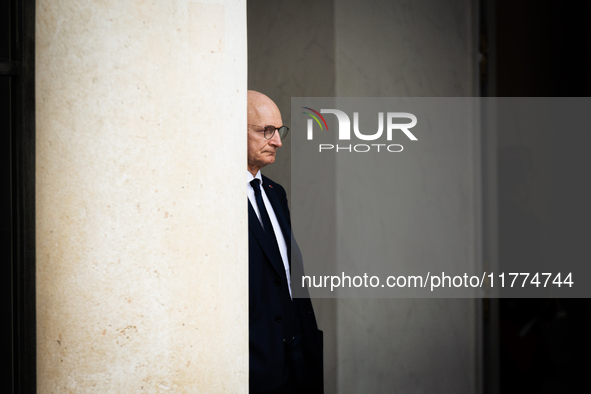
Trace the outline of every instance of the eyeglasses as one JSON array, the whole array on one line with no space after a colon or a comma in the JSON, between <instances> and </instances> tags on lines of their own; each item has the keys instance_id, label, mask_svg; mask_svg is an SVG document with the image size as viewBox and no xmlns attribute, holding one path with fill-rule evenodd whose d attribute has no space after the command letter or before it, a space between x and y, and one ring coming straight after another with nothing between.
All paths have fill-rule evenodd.
<instances>
[{"instance_id":1,"label":"eyeglasses","mask_svg":"<svg viewBox=\"0 0 591 394\"><path fill-rule=\"evenodd\" d=\"M278 128L274 126L269 125L264 127L262 126L253 125L249 124L249 126L259 127L264 128L264 135L265 139L271 139L274 135L275 131L278 131L280 138L282 139L286 137L288 133L289 129L287 126L282 126Z\"/></svg>"}]
</instances>

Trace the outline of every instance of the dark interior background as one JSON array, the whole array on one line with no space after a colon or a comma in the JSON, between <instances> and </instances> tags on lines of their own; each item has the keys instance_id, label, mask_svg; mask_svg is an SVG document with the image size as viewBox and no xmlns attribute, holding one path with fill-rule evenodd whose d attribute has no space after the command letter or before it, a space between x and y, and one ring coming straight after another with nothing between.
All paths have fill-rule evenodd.
<instances>
[{"instance_id":1,"label":"dark interior background","mask_svg":"<svg viewBox=\"0 0 591 394\"><path fill-rule=\"evenodd\" d=\"M11 300L12 288L12 282L9 268L11 264L11 233L10 176L11 146L10 132L10 77L0 76L0 155L0 180L1 184L0 191L0 260L2 267L0 289L0 297L4 300ZM9 59L9 47L4 43L9 42L10 17L9 2L2 2L0 6L0 40L2 44L0 48L0 60ZM10 365L8 369L2 368L1 381L12 382L12 337L3 335L0 345L0 352L3 356L3 365ZM1 305L1 313L5 322L11 322L10 317L12 313L11 303L3 301Z\"/></svg>"},{"instance_id":2,"label":"dark interior background","mask_svg":"<svg viewBox=\"0 0 591 394\"><path fill-rule=\"evenodd\" d=\"M34 194L35 176L34 168L35 142L34 66L35 0L11 0L0 2L0 207L0 289L2 300L0 304L3 323L3 334L0 340L0 352L2 358L1 385L3 393L36 393L35 308L35 200Z\"/></svg>"},{"instance_id":3,"label":"dark interior background","mask_svg":"<svg viewBox=\"0 0 591 394\"><path fill-rule=\"evenodd\" d=\"M551 136L505 136L502 129L498 130L498 233L500 269L526 257L532 261L550 261L556 266L562 261L578 261L582 264L589 264L588 244L591 234L589 229L591 192L589 181L591 134L589 128L577 130L554 129ZM496 57L490 59L496 65L496 95L501 97L591 97L591 2L543 0L498 0L495 5ZM547 393L589 392L586 373L591 369L591 304L588 299L500 299L500 393L530 392ZM581 287L588 278L578 278Z\"/></svg>"}]
</instances>

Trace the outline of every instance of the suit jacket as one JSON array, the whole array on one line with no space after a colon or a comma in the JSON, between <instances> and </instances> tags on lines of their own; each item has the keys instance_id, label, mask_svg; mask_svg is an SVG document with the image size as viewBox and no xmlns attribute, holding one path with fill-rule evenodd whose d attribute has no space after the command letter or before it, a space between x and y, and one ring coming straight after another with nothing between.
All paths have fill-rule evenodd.
<instances>
[{"instance_id":1,"label":"suit jacket","mask_svg":"<svg viewBox=\"0 0 591 394\"><path fill-rule=\"evenodd\" d=\"M282 301L282 286L288 286L284 266L280 257L267 243L264 231L250 202L248 203L249 227L249 373L251 391L268 391L280 385L284 366L284 352L283 329L281 317L285 313ZM322 333L318 329L311 301L307 298L293 298L301 324L303 333L303 350L310 387L309 393L323 393ZM281 186L263 175L263 188L272 206L286 241L290 265L302 264L301 254L291 234L291 224L285 189Z\"/></svg>"}]
</instances>

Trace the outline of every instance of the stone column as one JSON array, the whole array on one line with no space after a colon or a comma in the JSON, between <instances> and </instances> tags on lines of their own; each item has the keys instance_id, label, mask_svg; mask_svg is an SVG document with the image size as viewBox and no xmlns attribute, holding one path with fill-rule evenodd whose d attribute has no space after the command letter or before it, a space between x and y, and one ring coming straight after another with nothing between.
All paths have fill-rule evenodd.
<instances>
[{"instance_id":1,"label":"stone column","mask_svg":"<svg viewBox=\"0 0 591 394\"><path fill-rule=\"evenodd\" d=\"M143 393L248 392L248 285L246 197L244 183L246 156L246 2L218 0L216 4L181 1L145 1L37 0L36 23L36 93L37 155L36 159L37 261L37 365L38 393Z\"/></svg>"}]
</instances>

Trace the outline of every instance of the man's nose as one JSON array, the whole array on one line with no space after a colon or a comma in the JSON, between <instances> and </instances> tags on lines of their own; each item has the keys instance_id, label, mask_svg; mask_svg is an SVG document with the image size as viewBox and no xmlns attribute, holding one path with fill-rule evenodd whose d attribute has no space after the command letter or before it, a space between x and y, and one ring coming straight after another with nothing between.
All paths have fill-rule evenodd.
<instances>
[{"instance_id":1,"label":"man's nose","mask_svg":"<svg viewBox=\"0 0 591 394\"><path fill-rule=\"evenodd\" d=\"M272 137L270 141L272 144L277 146L278 148L282 146L282 143L280 135L278 130L276 130Z\"/></svg>"}]
</instances>

